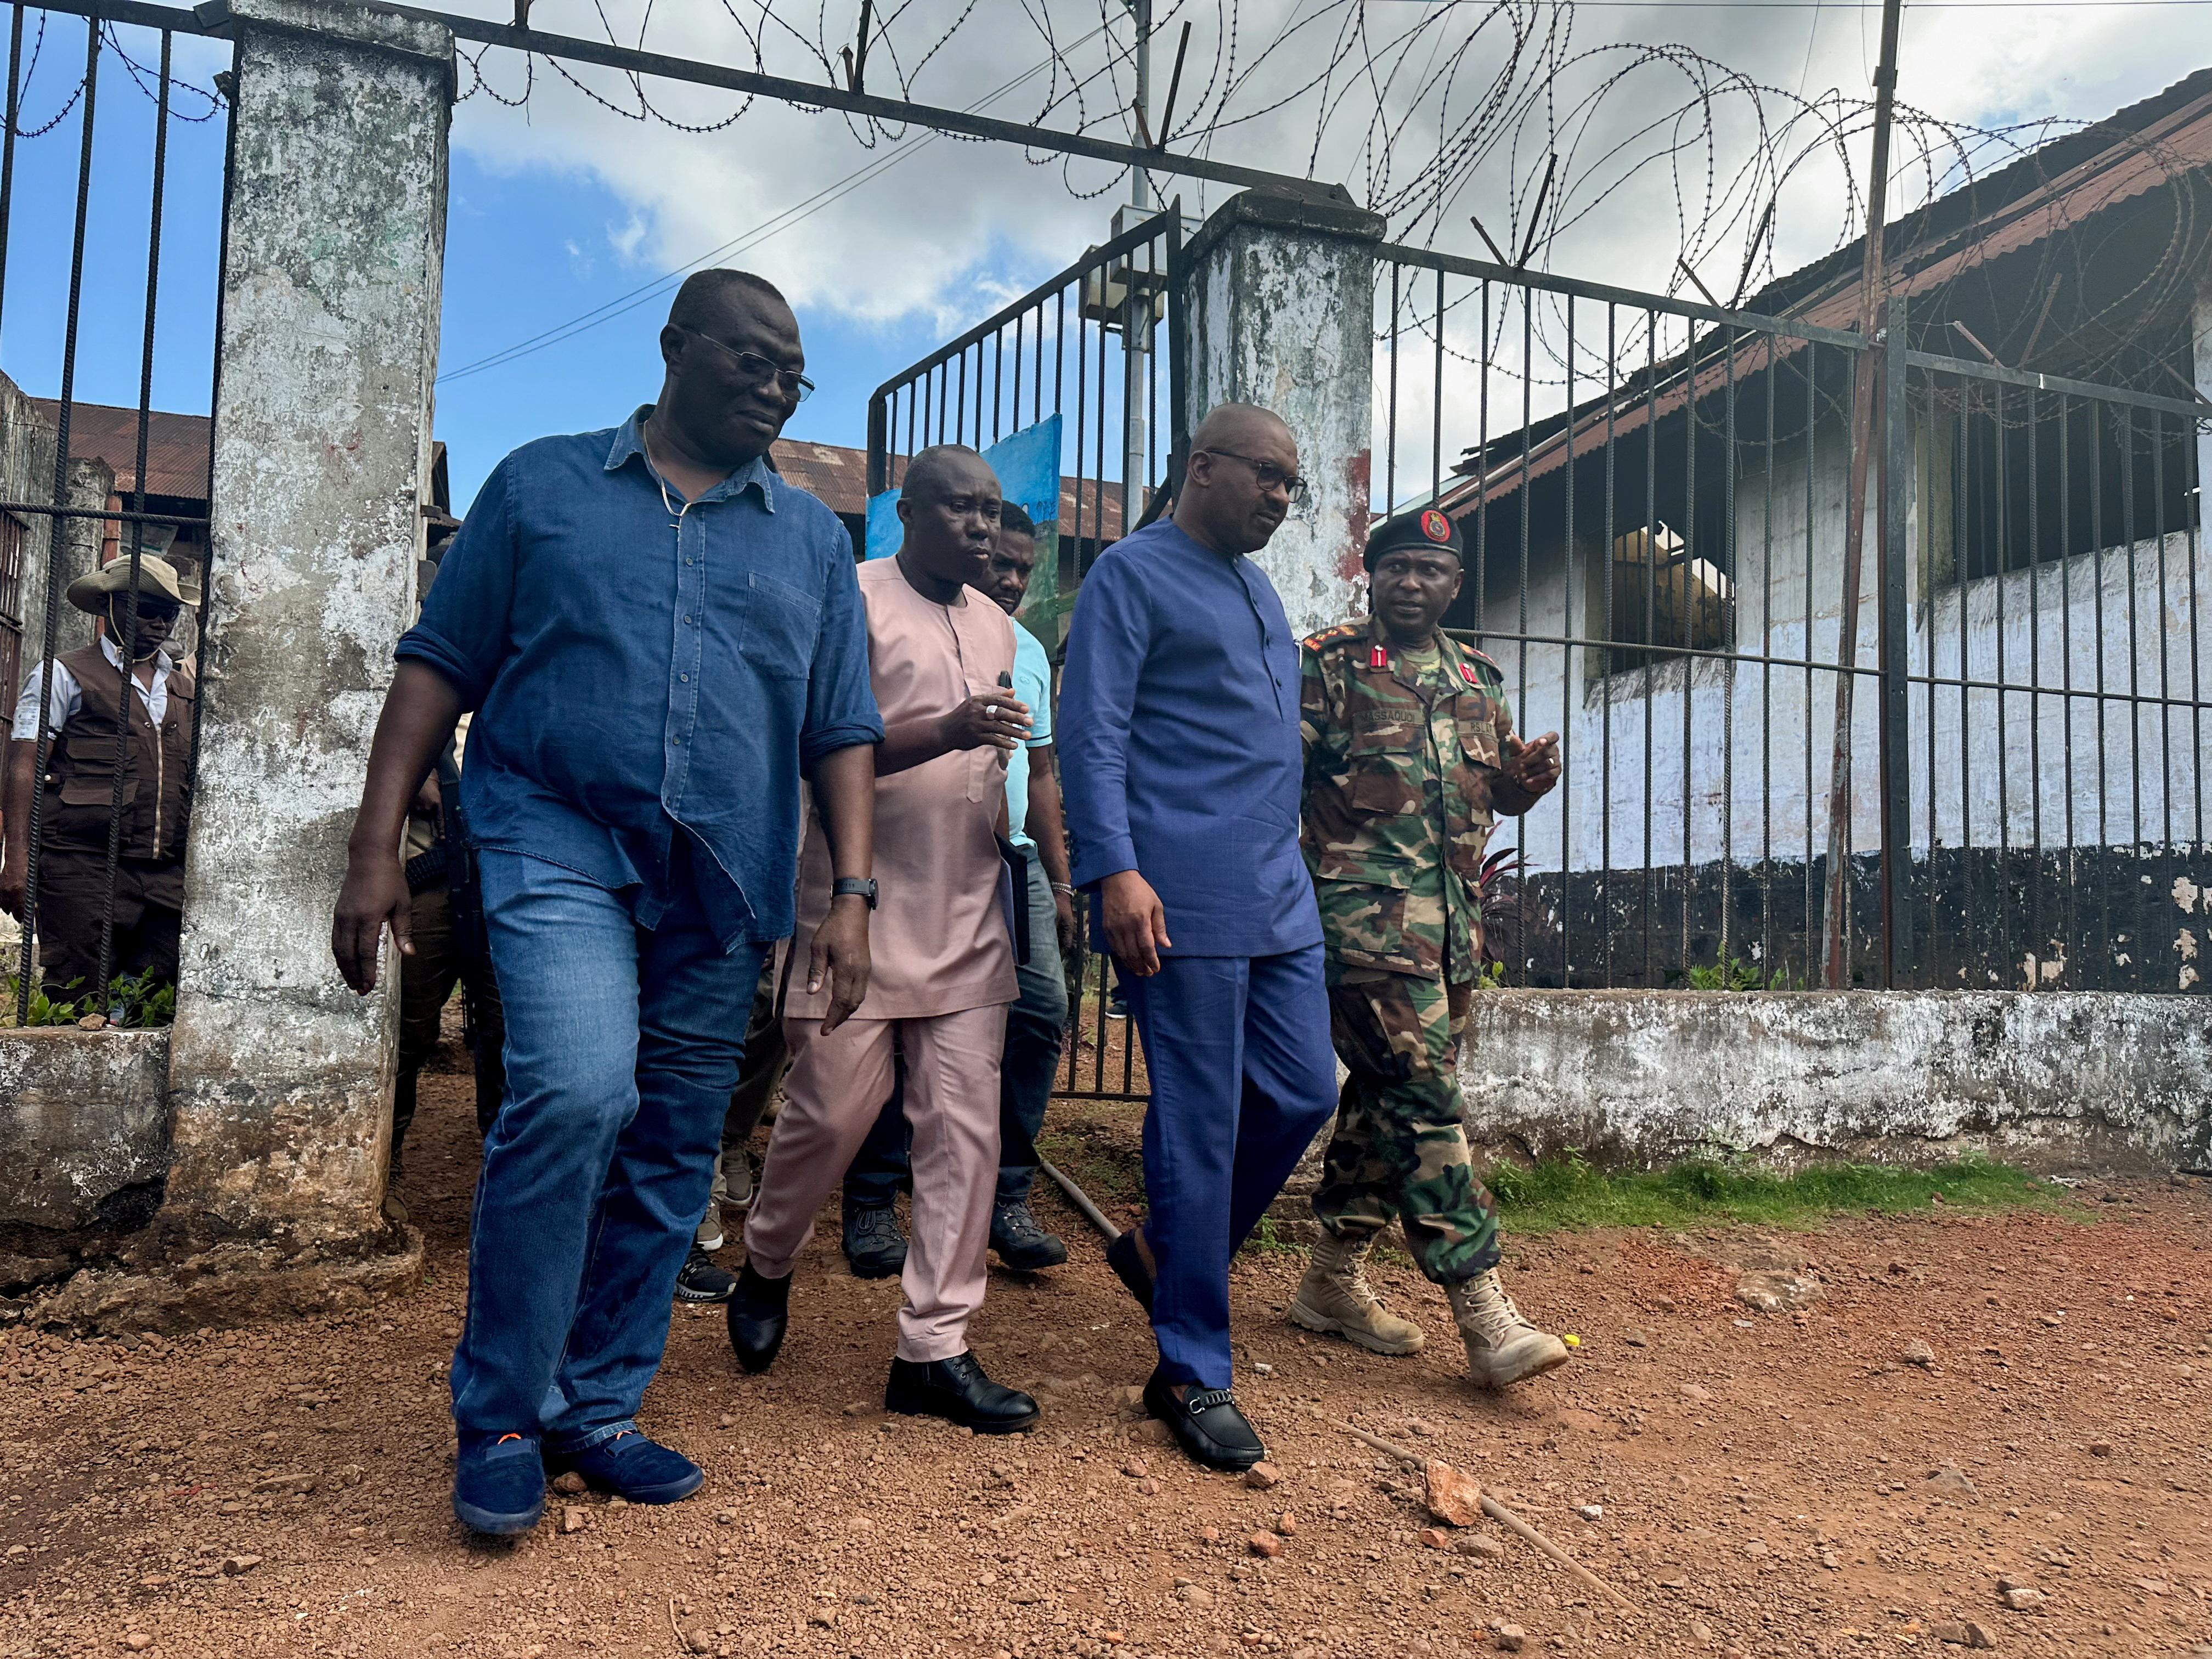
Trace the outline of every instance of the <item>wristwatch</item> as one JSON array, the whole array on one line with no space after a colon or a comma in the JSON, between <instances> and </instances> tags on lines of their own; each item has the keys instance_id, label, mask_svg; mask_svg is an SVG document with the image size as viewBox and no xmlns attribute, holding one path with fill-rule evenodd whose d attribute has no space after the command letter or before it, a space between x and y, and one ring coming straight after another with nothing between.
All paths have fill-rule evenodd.
<instances>
[{"instance_id":1,"label":"wristwatch","mask_svg":"<svg viewBox=\"0 0 2212 1659\"><path fill-rule=\"evenodd\" d=\"M873 878L841 877L835 879L832 890L832 899L850 896L862 897L872 912L878 907L878 884Z\"/></svg>"}]
</instances>

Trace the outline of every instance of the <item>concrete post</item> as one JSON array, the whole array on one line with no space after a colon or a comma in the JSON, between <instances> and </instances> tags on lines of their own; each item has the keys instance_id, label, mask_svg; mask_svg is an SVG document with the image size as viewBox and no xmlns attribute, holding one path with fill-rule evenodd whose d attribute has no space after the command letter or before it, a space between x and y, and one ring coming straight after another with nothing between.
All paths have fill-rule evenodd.
<instances>
[{"instance_id":1,"label":"concrete post","mask_svg":"<svg viewBox=\"0 0 2212 1659\"><path fill-rule=\"evenodd\" d=\"M1387 228L1382 216L1357 207L1339 190L1333 196L1294 197L1251 191L1233 198L1210 217L1186 249L1181 281L1187 424L1193 428L1206 410L1224 401L1247 401L1273 410L1291 425L1312 493L1309 507L1285 522L1257 559L1279 588L1293 634L1301 636L1364 611L1362 559L1370 509L1371 403L1375 251Z\"/></svg>"},{"instance_id":2,"label":"concrete post","mask_svg":"<svg viewBox=\"0 0 2212 1659\"><path fill-rule=\"evenodd\" d=\"M149 1246L169 1257L231 1240L388 1264L408 1247L382 1220L397 995L357 999L337 977L327 941L348 832L399 633L409 623L428 476L430 412L438 330L453 53L448 31L356 0L219 0L200 10L228 22L239 52L211 509L211 658L204 669L203 736L189 854L181 980L171 1060L172 1173ZM387 953L384 985L396 988L397 957Z\"/></svg>"}]
</instances>

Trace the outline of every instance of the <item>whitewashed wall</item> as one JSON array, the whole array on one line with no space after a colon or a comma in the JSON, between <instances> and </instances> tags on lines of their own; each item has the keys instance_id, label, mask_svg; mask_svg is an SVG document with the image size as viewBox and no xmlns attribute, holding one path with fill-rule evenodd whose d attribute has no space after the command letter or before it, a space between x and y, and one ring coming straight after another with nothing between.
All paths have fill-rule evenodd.
<instances>
[{"instance_id":1,"label":"whitewashed wall","mask_svg":"<svg viewBox=\"0 0 2212 1659\"><path fill-rule=\"evenodd\" d=\"M2187 701L2212 689L2212 571L2200 538L2184 533L1923 592L1916 515L1908 514L1912 673L1970 679L2040 684L2048 692L1910 688L1913 846L2124 846L2145 840L2202 840L2200 802L2212 787L2212 725L2185 710L2116 701L2129 695ZM1522 834L1536 869L1585 871L1683 863L1801 859L1825 852L1837 674L1803 667L1679 659L1600 676L1595 651L1492 640L1523 732L1562 732L1568 782L1521 826L1501 826L1500 847ZM1764 467L1738 479L1735 650L1792 662L1833 662L1838 647L1847 470L1840 434L1822 433L1811 483L1811 560L1807 559L1807 463L1804 450L1777 453L1770 495ZM1567 571L1557 541L1532 557L1525 628L1520 620L1517 558L1491 557L1487 629L1586 638L1603 629L1590 611L1585 563L1603 555L1594 539ZM1855 696L1851 847L1866 851L1878 845L1876 682L1861 674ZM1874 666L1877 617L1872 524L1869 525L1856 661Z\"/></svg>"}]
</instances>

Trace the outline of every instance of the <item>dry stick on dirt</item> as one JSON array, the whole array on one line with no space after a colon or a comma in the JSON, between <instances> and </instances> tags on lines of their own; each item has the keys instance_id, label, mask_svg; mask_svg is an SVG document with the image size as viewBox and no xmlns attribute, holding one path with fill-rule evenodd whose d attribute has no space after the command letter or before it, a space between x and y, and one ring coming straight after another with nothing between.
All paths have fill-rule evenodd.
<instances>
[{"instance_id":1,"label":"dry stick on dirt","mask_svg":"<svg viewBox=\"0 0 2212 1659\"><path fill-rule=\"evenodd\" d=\"M1048 1177L1060 1187L1071 1203L1110 1242L1119 1236L1121 1230L1114 1224L1075 1182L1049 1162L1040 1160L1039 1166Z\"/></svg>"},{"instance_id":2,"label":"dry stick on dirt","mask_svg":"<svg viewBox=\"0 0 2212 1659\"><path fill-rule=\"evenodd\" d=\"M1590 1588L1601 1592L1632 1613L1642 1612L1638 1604L1579 1564L1539 1531L1485 1492L1480 1500L1484 1511ZM1427 1461L1418 1452L1346 1423L1335 1423L1334 1426L1376 1449L1406 1462L1421 1463Z\"/></svg>"}]
</instances>

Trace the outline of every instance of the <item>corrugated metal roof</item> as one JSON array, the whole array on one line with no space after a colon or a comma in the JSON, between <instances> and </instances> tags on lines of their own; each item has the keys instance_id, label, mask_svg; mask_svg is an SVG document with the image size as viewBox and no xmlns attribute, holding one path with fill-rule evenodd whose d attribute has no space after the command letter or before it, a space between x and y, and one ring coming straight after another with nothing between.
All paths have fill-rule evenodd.
<instances>
[{"instance_id":1,"label":"corrugated metal roof","mask_svg":"<svg viewBox=\"0 0 2212 1659\"><path fill-rule=\"evenodd\" d=\"M204 503L206 496L211 442L210 417L156 411L148 416L147 493ZM70 449L73 455L99 457L114 471L118 492L128 493L137 489L136 470L138 435L137 410L82 403L71 404ZM34 398L28 400L49 424L58 424L60 407L58 400Z\"/></svg>"},{"instance_id":2,"label":"corrugated metal roof","mask_svg":"<svg viewBox=\"0 0 2212 1659\"><path fill-rule=\"evenodd\" d=\"M1888 284L1891 293L1907 297L1940 289L1971 269L2014 253L2184 173L2212 166L2212 94L2197 97L1977 222L1927 248L1899 250ZM1650 399L1640 392L1617 397L1609 426L1602 398L1583 406L1573 422L1571 446L1566 426L1556 417L1541 439L1531 433L1526 453L1500 453L1493 443L1486 473L1447 490L1440 503L1447 511L1465 512L1479 500L1494 501L1564 465L1571 451L1577 458L1682 408L1693 391L1699 400L1802 349L1802 339L1739 335L1731 364L1724 344L1710 334L1698 343L1694 381L1685 360L1677 359L1672 383ZM1860 306L1860 279L1853 276L1782 314L1831 329L1856 328Z\"/></svg>"},{"instance_id":3,"label":"corrugated metal roof","mask_svg":"<svg viewBox=\"0 0 2212 1659\"><path fill-rule=\"evenodd\" d=\"M866 499L866 453L862 449L781 439L773 447L772 454L781 475L814 495L841 515L865 515ZM1080 534L1085 538L1118 539L1121 533L1122 516L1120 485L1110 481L1102 488L1097 481L1062 477L1060 524L1064 533L1076 534L1079 505L1081 513ZM894 483L902 470L894 465Z\"/></svg>"}]
</instances>

